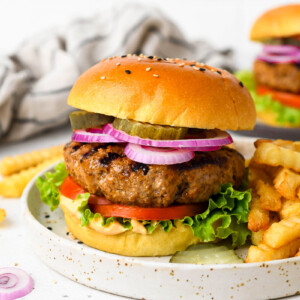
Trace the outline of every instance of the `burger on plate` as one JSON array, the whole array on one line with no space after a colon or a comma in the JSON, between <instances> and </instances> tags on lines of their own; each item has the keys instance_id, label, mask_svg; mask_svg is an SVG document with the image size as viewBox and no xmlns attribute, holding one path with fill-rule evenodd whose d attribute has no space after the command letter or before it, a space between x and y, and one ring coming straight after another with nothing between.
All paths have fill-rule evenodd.
<instances>
[{"instance_id":1,"label":"burger on plate","mask_svg":"<svg viewBox=\"0 0 300 300\"><path fill-rule=\"evenodd\" d=\"M38 179L37 184L41 192L41 199L54 210L59 204L64 213L67 226L74 236L89 246L108 252L130 256L154 256L169 255L200 242L214 242L230 238L234 246L243 245L249 234L247 227L250 193L242 187L245 171L245 162L243 156L235 150L226 146L232 143L232 137L224 130L240 130L254 128L256 117L254 104L248 91L241 82L228 72L192 61L176 59L165 59L149 56L126 55L103 60L82 74L70 92L68 104L80 110L70 114L71 125L74 131L71 142L65 145L64 152L65 163L57 165L56 171Z\"/></svg>"},{"instance_id":2,"label":"burger on plate","mask_svg":"<svg viewBox=\"0 0 300 300\"><path fill-rule=\"evenodd\" d=\"M251 29L250 39L263 44L262 50L256 58L253 68L253 74L249 72L238 72L237 77L241 79L250 90L256 105L259 120L269 125L279 127L300 127L300 4L292 4L279 7L268 11L258 18Z\"/></svg>"}]
</instances>

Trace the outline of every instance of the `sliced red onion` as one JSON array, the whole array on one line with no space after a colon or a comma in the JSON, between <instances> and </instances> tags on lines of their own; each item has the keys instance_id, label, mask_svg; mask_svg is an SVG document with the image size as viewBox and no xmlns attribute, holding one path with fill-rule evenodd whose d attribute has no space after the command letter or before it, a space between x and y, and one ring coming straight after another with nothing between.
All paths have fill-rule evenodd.
<instances>
[{"instance_id":1,"label":"sliced red onion","mask_svg":"<svg viewBox=\"0 0 300 300\"><path fill-rule=\"evenodd\" d=\"M146 164L169 165L178 164L183 163L189 161L194 157L194 153L192 151L179 149L181 150L161 148L143 146L135 144L128 143L124 150L125 155L130 159L134 161Z\"/></svg>"},{"instance_id":2,"label":"sliced red onion","mask_svg":"<svg viewBox=\"0 0 300 300\"><path fill-rule=\"evenodd\" d=\"M276 54L280 55L285 54L295 54L300 52L300 50L297 46L289 45L265 45L263 48L263 52L271 54Z\"/></svg>"},{"instance_id":3,"label":"sliced red onion","mask_svg":"<svg viewBox=\"0 0 300 300\"><path fill-rule=\"evenodd\" d=\"M213 138L203 139L194 139L172 140L159 140L145 139L135 136L131 136L123 131L115 129L111 124L106 124L103 129L103 132L112 136L117 139L122 141L146 146L168 148L189 148L194 147L198 148L207 147L217 147L225 145L231 144L233 141L231 137L228 133L224 131L220 131L220 132L217 136Z\"/></svg>"},{"instance_id":4,"label":"sliced red onion","mask_svg":"<svg viewBox=\"0 0 300 300\"><path fill-rule=\"evenodd\" d=\"M32 291L34 285L33 280L26 272L18 268L5 267L7 268L0 268L0 300L12 300L23 297L28 294Z\"/></svg>"},{"instance_id":5,"label":"sliced red onion","mask_svg":"<svg viewBox=\"0 0 300 300\"><path fill-rule=\"evenodd\" d=\"M88 143L121 143L123 142L118 139L117 139L110 135L101 133L94 133L88 132L84 130L77 130L73 133L72 140L72 141Z\"/></svg>"},{"instance_id":6,"label":"sliced red onion","mask_svg":"<svg viewBox=\"0 0 300 300\"><path fill-rule=\"evenodd\" d=\"M300 52L294 55L275 55L267 54L263 53L257 56L257 59L265 62L272 63L299 63L300 61Z\"/></svg>"}]
</instances>

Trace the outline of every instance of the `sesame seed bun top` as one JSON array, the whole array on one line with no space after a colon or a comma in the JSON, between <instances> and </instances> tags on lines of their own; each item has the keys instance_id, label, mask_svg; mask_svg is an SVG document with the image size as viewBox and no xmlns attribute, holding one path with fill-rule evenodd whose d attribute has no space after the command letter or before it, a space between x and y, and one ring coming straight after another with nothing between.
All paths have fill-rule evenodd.
<instances>
[{"instance_id":1,"label":"sesame seed bun top","mask_svg":"<svg viewBox=\"0 0 300 300\"><path fill-rule=\"evenodd\" d=\"M263 15L258 18L252 27L250 34L250 39L254 41L262 41L266 39L285 37L289 37L300 34L300 4L292 4L278 7L267 11Z\"/></svg>"},{"instance_id":2,"label":"sesame seed bun top","mask_svg":"<svg viewBox=\"0 0 300 300\"><path fill-rule=\"evenodd\" d=\"M256 114L253 101L247 89L229 72L192 61L188 61L177 59L163 59L154 57L136 56L128 55L124 57L116 57L103 60L82 74L73 87L69 95L68 104L79 109L114 116L119 118L128 119L155 124L177 126L181 127L229 130L245 130L254 128L256 118Z\"/></svg>"}]
</instances>

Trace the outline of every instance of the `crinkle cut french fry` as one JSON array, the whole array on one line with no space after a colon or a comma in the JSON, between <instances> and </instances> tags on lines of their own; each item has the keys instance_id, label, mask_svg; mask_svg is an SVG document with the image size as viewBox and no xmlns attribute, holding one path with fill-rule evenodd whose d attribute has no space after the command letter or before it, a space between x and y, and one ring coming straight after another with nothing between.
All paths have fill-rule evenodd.
<instances>
[{"instance_id":1,"label":"crinkle cut french fry","mask_svg":"<svg viewBox=\"0 0 300 300\"><path fill-rule=\"evenodd\" d=\"M56 146L50 148L38 150L32 152L14 156L15 157L9 157L11 156L4 157L0 163L0 172L3 176L7 176L16 173L20 171L37 165L41 163L46 160L50 159L59 155L62 155L63 150L63 146L62 145Z\"/></svg>"},{"instance_id":2,"label":"crinkle cut french fry","mask_svg":"<svg viewBox=\"0 0 300 300\"><path fill-rule=\"evenodd\" d=\"M266 230L263 236L263 243L273 248L279 248L286 244L287 244L296 239L300 238L300 218L299 216L295 216L288 219L281 220L280 222L274 223Z\"/></svg>"},{"instance_id":3,"label":"crinkle cut french fry","mask_svg":"<svg viewBox=\"0 0 300 300\"><path fill-rule=\"evenodd\" d=\"M284 168L282 168L277 174L274 179L274 185L277 191L284 197L288 199L295 199L297 195L297 191L300 186L300 174L298 174L288 169Z\"/></svg>"},{"instance_id":4,"label":"crinkle cut french fry","mask_svg":"<svg viewBox=\"0 0 300 300\"><path fill-rule=\"evenodd\" d=\"M245 261L247 263L262 262L267 261L287 258L295 256L295 255L299 249L300 245L300 239L296 239L285 245L281 247L276 249L269 247L263 243L259 243L258 246L250 246L247 257Z\"/></svg>"},{"instance_id":5,"label":"crinkle cut french fry","mask_svg":"<svg viewBox=\"0 0 300 300\"><path fill-rule=\"evenodd\" d=\"M5 197L20 197L25 187L32 178L41 171L48 166L62 158L62 156L61 155L52 158L41 163L36 166L22 171L16 174L14 174L10 176L5 177L1 182L0 180L0 195L4 196Z\"/></svg>"},{"instance_id":6,"label":"crinkle cut french fry","mask_svg":"<svg viewBox=\"0 0 300 300\"><path fill-rule=\"evenodd\" d=\"M298 150L298 145L294 146L289 145L288 148L285 144L279 145L275 143L277 142L272 143L272 142L259 143L252 159L255 163L261 164L265 164L273 166L281 166L292 169L295 171L300 172L300 152L295 150L290 148L297 148Z\"/></svg>"},{"instance_id":7,"label":"crinkle cut french fry","mask_svg":"<svg viewBox=\"0 0 300 300\"><path fill-rule=\"evenodd\" d=\"M4 220L6 216L6 211L4 209L0 208L0 224L3 220L4 222Z\"/></svg>"}]
</instances>

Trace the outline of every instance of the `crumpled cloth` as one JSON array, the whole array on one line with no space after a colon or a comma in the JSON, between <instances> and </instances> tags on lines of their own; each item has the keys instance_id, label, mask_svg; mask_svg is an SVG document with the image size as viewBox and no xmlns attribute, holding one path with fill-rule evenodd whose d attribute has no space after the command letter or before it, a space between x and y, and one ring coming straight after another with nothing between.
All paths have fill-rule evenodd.
<instances>
[{"instance_id":1,"label":"crumpled cloth","mask_svg":"<svg viewBox=\"0 0 300 300\"><path fill-rule=\"evenodd\" d=\"M54 28L43 32L24 41L16 52L8 57L0 58L0 142L21 140L45 130L63 125L68 122L68 115L73 109L67 105L67 97L72 86L81 73L104 58L116 55L132 53L150 55L155 55L159 57L178 57L196 60L218 67L233 71L234 67L231 50L217 51L204 41L188 42L176 25L166 17L157 9L135 4L114 7L110 10L101 12L90 18L75 20L66 26Z\"/></svg>"}]
</instances>

